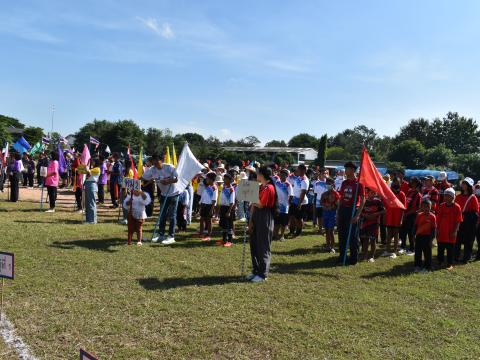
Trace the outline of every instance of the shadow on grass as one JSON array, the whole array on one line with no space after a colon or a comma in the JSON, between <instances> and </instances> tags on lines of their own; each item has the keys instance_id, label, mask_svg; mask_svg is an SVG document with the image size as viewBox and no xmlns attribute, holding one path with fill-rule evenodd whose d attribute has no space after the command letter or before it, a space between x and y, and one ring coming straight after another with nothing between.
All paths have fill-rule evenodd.
<instances>
[{"instance_id":1,"label":"shadow on grass","mask_svg":"<svg viewBox=\"0 0 480 360\"><path fill-rule=\"evenodd\" d=\"M375 272L368 274L362 275L362 278L367 279L373 279L379 277L395 277L414 274L413 269L414 271L414 267L413 262L407 262L402 264L398 264L384 271Z\"/></svg>"},{"instance_id":2,"label":"shadow on grass","mask_svg":"<svg viewBox=\"0 0 480 360\"><path fill-rule=\"evenodd\" d=\"M288 251L272 251L272 254L282 256L301 256L317 254L322 253L328 253L321 247L314 247L312 248L299 248Z\"/></svg>"},{"instance_id":3,"label":"shadow on grass","mask_svg":"<svg viewBox=\"0 0 480 360\"><path fill-rule=\"evenodd\" d=\"M314 275L327 277L334 278L338 278L339 275L331 274L320 273L314 270L321 269L335 268L338 264L338 257L329 257L324 259L317 259L305 262L285 263L272 263L271 268L271 273L288 274L295 274Z\"/></svg>"},{"instance_id":4,"label":"shadow on grass","mask_svg":"<svg viewBox=\"0 0 480 360\"><path fill-rule=\"evenodd\" d=\"M246 282L238 276L202 276L204 277L182 278L168 278L161 280L157 278L151 278L137 279L138 283L146 290L165 290L178 288L192 286L208 286L223 285L233 283L237 283Z\"/></svg>"},{"instance_id":5,"label":"shadow on grass","mask_svg":"<svg viewBox=\"0 0 480 360\"><path fill-rule=\"evenodd\" d=\"M58 219L54 220L14 220L15 223L19 223L30 224L28 223L37 224L76 224L74 225L82 224L83 221L81 219L77 220L71 219Z\"/></svg>"},{"instance_id":6,"label":"shadow on grass","mask_svg":"<svg viewBox=\"0 0 480 360\"><path fill-rule=\"evenodd\" d=\"M126 244L126 240L122 240L117 238L112 238L110 239L106 239L84 240L76 240L64 242L56 241L49 246L61 249L74 249L78 247L84 248L90 250L108 252L112 253L118 251L112 247L122 246Z\"/></svg>"}]
</instances>

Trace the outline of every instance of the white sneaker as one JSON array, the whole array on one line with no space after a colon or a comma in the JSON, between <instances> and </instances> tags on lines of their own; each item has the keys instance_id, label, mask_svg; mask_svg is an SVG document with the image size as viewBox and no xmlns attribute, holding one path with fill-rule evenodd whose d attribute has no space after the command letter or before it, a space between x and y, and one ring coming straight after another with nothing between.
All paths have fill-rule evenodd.
<instances>
[{"instance_id":1,"label":"white sneaker","mask_svg":"<svg viewBox=\"0 0 480 360\"><path fill-rule=\"evenodd\" d=\"M373 258L371 258L367 261L370 263L376 262L375 261L375 259Z\"/></svg>"},{"instance_id":2,"label":"white sneaker","mask_svg":"<svg viewBox=\"0 0 480 360\"><path fill-rule=\"evenodd\" d=\"M252 274L250 274L246 276L245 279L245 280L250 281L254 278L255 278L256 275Z\"/></svg>"},{"instance_id":3,"label":"white sneaker","mask_svg":"<svg viewBox=\"0 0 480 360\"><path fill-rule=\"evenodd\" d=\"M151 241L154 243L158 242L159 240L159 236L154 236Z\"/></svg>"},{"instance_id":4,"label":"white sneaker","mask_svg":"<svg viewBox=\"0 0 480 360\"><path fill-rule=\"evenodd\" d=\"M246 222L246 218L242 218L237 221L241 222Z\"/></svg>"},{"instance_id":5,"label":"white sneaker","mask_svg":"<svg viewBox=\"0 0 480 360\"><path fill-rule=\"evenodd\" d=\"M412 256L416 254L412 251L407 251L406 254L408 256Z\"/></svg>"},{"instance_id":6,"label":"white sneaker","mask_svg":"<svg viewBox=\"0 0 480 360\"><path fill-rule=\"evenodd\" d=\"M330 249L330 253L335 254L336 253L335 249L331 248L333 249Z\"/></svg>"},{"instance_id":7,"label":"white sneaker","mask_svg":"<svg viewBox=\"0 0 480 360\"><path fill-rule=\"evenodd\" d=\"M281 242L286 241L285 237L283 235L279 240L279 241L283 241Z\"/></svg>"},{"instance_id":8,"label":"white sneaker","mask_svg":"<svg viewBox=\"0 0 480 360\"><path fill-rule=\"evenodd\" d=\"M138 243L137 241L137 246L141 246L142 244L142 243L140 240Z\"/></svg>"},{"instance_id":9,"label":"white sneaker","mask_svg":"<svg viewBox=\"0 0 480 360\"><path fill-rule=\"evenodd\" d=\"M397 257L398 256L394 253L393 252L390 256L391 259L396 259Z\"/></svg>"},{"instance_id":10,"label":"white sneaker","mask_svg":"<svg viewBox=\"0 0 480 360\"><path fill-rule=\"evenodd\" d=\"M400 249L398 252L399 255L402 255L406 253L407 252L403 249Z\"/></svg>"},{"instance_id":11,"label":"white sneaker","mask_svg":"<svg viewBox=\"0 0 480 360\"><path fill-rule=\"evenodd\" d=\"M172 237L167 237L166 239L162 241L162 244L165 245L169 245L175 243L175 239Z\"/></svg>"},{"instance_id":12,"label":"white sneaker","mask_svg":"<svg viewBox=\"0 0 480 360\"><path fill-rule=\"evenodd\" d=\"M48 213L54 213L55 211L55 209L49 209L44 212Z\"/></svg>"},{"instance_id":13,"label":"white sneaker","mask_svg":"<svg viewBox=\"0 0 480 360\"><path fill-rule=\"evenodd\" d=\"M256 276L250 280L251 282L256 283L265 282L263 281L267 280L262 277L257 275L258 276Z\"/></svg>"},{"instance_id":14,"label":"white sneaker","mask_svg":"<svg viewBox=\"0 0 480 360\"><path fill-rule=\"evenodd\" d=\"M122 225L126 225L128 224L128 220L126 219L123 219L119 220L118 224Z\"/></svg>"}]
</instances>

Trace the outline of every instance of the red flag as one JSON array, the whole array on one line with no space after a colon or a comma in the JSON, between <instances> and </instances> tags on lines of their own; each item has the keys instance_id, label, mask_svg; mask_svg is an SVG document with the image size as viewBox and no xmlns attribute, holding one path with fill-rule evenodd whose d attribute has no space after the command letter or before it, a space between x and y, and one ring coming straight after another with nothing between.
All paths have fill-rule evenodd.
<instances>
[{"instance_id":1,"label":"red flag","mask_svg":"<svg viewBox=\"0 0 480 360\"><path fill-rule=\"evenodd\" d=\"M134 163L130 150L130 145L128 145L127 152L128 155L130 160L132 169L134 174L134 179L138 179L138 173L136 168L134 164Z\"/></svg>"},{"instance_id":2,"label":"red flag","mask_svg":"<svg viewBox=\"0 0 480 360\"><path fill-rule=\"evenodd\" d=\"M401 203L383 179L381 175L373 163L365 147L363 149L362 160L360 166L360 170L359 179L360 183L374 191L381 196L385 203L389 208L396 208L405 209L404 205Z\"/></svg>"}]
</instances>

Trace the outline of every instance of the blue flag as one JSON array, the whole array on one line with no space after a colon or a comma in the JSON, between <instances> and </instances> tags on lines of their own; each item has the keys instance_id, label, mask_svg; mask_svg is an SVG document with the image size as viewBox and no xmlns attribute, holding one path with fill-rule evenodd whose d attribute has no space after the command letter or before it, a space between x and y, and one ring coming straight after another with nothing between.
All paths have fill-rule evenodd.
<instances>
[{"instance_id":1,"label":"blue flag","mask_svg":"<svg viewBox=\"0 0 480 360\"><path fill-rule=\"evenodd\" d=\"M58 156L59 168L59 173L62 174L66 172L67 165L65 159L64 155L63 150L60 144L59 143L57 148L58 152Z\"/></svg>"},{"instance_id":2,"label":"blue flag","mask_svg":"<svg viewBox=\"0 0 480 360\"><path fill-rule=\"evenodd\" d=\"M18 153L23 154L23 153L28 151L31 147L29 143L25 140L23 136L13 145L13 147Z\"/></svg>"}]
</instances>

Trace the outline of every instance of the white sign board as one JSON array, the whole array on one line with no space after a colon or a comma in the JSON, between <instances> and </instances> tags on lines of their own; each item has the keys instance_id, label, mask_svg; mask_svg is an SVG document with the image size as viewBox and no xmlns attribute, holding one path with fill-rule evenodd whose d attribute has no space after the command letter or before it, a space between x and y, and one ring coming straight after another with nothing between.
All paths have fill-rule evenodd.
<instances>
[{"instance_id":1,"label":"white sign board","mask_svg":"<svg viewBox=\"0 0 480 360\"><path fill-rule=\"evenodd\" d=\"M48 168L44 166L41 166L40 169L40 176L42 177L46 177L48 172L47 173Z\"/></svg>"},{"instance_id":2,"label":"white sign board","mask_svg":"<svg viewBox=\"0 0 480 360\"><path fill-rule=\"evenodd\" d=\"M122 187L127 189L130 190L141 190L141 184L140 180L128 178L123 178L123 180Z\"/></svg>"},{"instance_id":3,"label":"white sign board","mask_svg":"<svg viewBox=\"0 0 480 360\"><path fill-rule=\"evenodd\" d=\"M0 278L3 278L14 279L14 254L12 253L0 252Z\"/></svg>"},{"instance_id":4,"label":"white sign board","mask_svg":"<svg viewBox=\"0 0 480 360\"><path fill-rule=\"evenodd\" d=\"M244 201L252 203L258 203L259 201L259 184L257 181L241 180L237 187L236 192L237 190L236 194L237 198L241 201Z\"/></svg>"}]
</instances>

